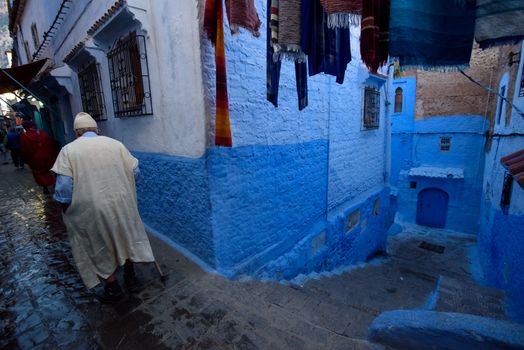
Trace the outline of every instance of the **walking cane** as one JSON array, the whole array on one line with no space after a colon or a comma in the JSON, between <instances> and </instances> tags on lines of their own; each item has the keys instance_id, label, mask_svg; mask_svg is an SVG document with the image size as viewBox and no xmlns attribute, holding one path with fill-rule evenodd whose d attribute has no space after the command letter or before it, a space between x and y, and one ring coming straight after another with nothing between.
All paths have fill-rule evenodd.
<instances>
[{"instance_id":1,"label":"walking cane","mask_svg":"<svg viewBox=\"0 0 524 350\"><path fill-rule=\"evenodd\" d=\"M160 277L160 281L163 283L165 283L167 278L166 277L163 273L161 268L157 261L155 259L154 263L157 271Z\"/></svg>"}]
</instances>

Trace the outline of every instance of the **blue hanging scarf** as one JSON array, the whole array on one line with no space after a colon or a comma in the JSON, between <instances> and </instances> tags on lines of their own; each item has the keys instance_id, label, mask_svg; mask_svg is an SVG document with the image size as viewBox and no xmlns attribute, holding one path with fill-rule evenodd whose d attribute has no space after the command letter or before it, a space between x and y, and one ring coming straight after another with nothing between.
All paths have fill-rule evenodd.
<instances>
[{"instance_id":1,"label":"blue hanging scarf","mask_svg":"<svg viewBox=\"0 0 524 350\"><path fill-rule=\"evenodd\" d=\"M475 25L475 1L469 0L464 1L450 0L391 0L390 35L390 56L399 58L400 64L405 67L412 67L430 70L447 71L468 67L472 50Z\"/></svg>"}]
</instances>

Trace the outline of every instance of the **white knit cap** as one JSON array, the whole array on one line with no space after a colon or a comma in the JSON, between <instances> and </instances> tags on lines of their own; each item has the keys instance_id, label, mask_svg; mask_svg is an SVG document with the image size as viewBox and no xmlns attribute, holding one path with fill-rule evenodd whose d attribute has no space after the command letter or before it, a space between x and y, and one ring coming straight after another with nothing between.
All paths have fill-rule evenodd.
<instances>
[{"instance_id":1,"label":"white knit cap","mask_svg":"<svg viewBox=\"0 0 524 350\"><path fill-rule=\"evenodd\" d=\"M97 124L95 120L87 113L83 112L79 112L75 117L74 122L74 130L80 129L91 128L97 128Z\"/></svg>"}]
</instances>

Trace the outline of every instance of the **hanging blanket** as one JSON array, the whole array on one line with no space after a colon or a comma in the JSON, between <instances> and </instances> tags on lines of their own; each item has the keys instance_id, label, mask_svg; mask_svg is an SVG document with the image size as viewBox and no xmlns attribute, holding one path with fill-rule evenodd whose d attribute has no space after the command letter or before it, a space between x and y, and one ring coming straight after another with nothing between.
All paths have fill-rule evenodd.
<instances>
[{"instance_id":1,"label":"hanging blanket","mask_svg":"<svg viewBox=\"0 0 524 350\"><path fill-rule=\"evenodd\" d=\"M289 59L295 61L304 62L306 58L301 49L301 0L271 0L271 17L270 21L271 29L271 35L274 53L274 59L277 60Z\"/></svg>"},{"instance_id":2,"label":"hanging blanket","mask_svg":"<svg viewBox=\"0 0 524 350\"><path fill-rule=\"evenodd\" d=\"M206 0L204 20L204 28L210 40L215 46L216 83L216 105L215 144L221 146L232 147L232 142L229 115L229 108L227 86L226 64L224 40L224 32L223 9L222 0Z\"/></svg>"},{"instance_id":3,"label":"hanging blanket","mask_svg":"<svg viewBox=\"0 0 524 350\"><path fill-rule=\"evenodd\" d=\"M232 34L235 34L239 32L239 28L244 28L251 32L256 37L260 37L259 29L261 25L253 0L225 0L227 15L230 29Z\"/></svg>"},{"instance_id":4,"label":"hanging blanket","mask_svg":"<svg viewBox=\"0 0 524 350\"><path fill-rule=\"evenodd\" d=\"M278 0L268 1L267 18L267 45L266 68L267 100L271 102L275 107L278 107L278 97L281 63L279 59L275 60L275 45L278 41L279 23ZM298 106L299 110L304 109L308 104L307 77L307 67L305 61L295 60L295 72L298 101Z\"/></svg>"},{"instance_id":5,"label":"hanging blanket","mask_svg":"<svg viewBox=\"0 0 524 350\"><path fill-rule=\"evenodd\" d=\"M388 51L389 39L388 35L389 25L389 16L390 0L368 0L364 1L362 18L360 43L361 55L363 61L371 72L376 73L379 67L387 62L388 56Z\"/></svg>"},{"instance_id":6,"label":"hanging blanket","mask_svg":"<svg viewBox=\"0 0 524 350\"><path fill-rule=\"evenodd\" d=\"M481 48L485 48L497 45L510 44L514 44L524 39L524 0L477 0L475 39L479 43Z\"/></svg>"},{"instance_id":7,"label":"hanging blanket","mask_svg":"<svg viewBox=\"0 0 524 350\"><path fill-rule=\"evenodd\" d=\"M470 61L475 23L475 9L474 2L467 0L462 4L456 0L391 0L390 33L390 56L398 57L402 66L409 66L434 70L456 70L457 66L466 67Z\"/></svg>"},{"instance_id":8,"label":"hanging blanket","mask_svg":"<svg viewBox=\"0 0 524 350\"><path fill-rule=\"evenodd\" d=\"M362 10L362 0L320 0L321 4L328 16L327 19L328 28L347 28L351 25L359 26L360 22L360 17Z\"/></svg>"},{"instance_id":9,"label":"hanging blanket","mask_svg":"<svg viewBox=\"0 0 524 350\"><path fill-rule=\"evenodd\" d=\"M344 80L347 64L351 61L350 40L350 32L349 27L333 29L328 28L328 20L319 0L303 0L302 5L302 49L308 56L308 63L309 75L312 76L322 72L331 75L336 76L337 83L342 84Z\"/></svg>"}]
</instances>

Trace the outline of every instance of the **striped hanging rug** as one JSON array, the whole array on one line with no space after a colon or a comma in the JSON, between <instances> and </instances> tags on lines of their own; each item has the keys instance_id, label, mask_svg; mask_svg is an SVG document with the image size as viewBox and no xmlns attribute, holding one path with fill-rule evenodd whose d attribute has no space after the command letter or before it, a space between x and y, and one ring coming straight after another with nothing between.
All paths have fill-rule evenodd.
<instances>
[{"instance_id":1,"label":"striped hanging rug","mask_svg":"<svg viewBox=\"0 0 524 350\"><path fill-rule=\"evenodd\" d=\"M215 47L216 83L216 111L215 134L215 145L228 147L232 147L232 140L230 124L228 95L227 86L226 63L224 39L224 21L222 0L206 0L204 19L204 29L207 34L209 39Z\"/></svg>"}]
</instances>

